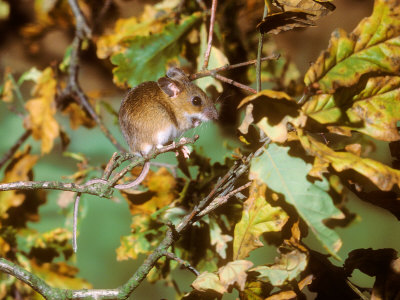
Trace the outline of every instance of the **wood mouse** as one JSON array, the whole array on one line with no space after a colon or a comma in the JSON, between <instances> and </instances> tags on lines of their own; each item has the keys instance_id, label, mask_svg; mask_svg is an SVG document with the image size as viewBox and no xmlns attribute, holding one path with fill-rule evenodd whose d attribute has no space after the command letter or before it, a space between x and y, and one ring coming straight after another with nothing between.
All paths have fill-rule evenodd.
<instances>
[{"instance_id":1,"label":"wood mouse","mask_svg":"<svg viewBox=\"0 0 400 300\"><path fill-rule=\"evenodd\" d=\"M219 118L213 102L201 89L191 82L184 72L180 68L173 67L168 70L165 77L158 78L157 82L151 81L145 82L130 90L122 102L119 111L119 122L123 135L129 146L131 152L144 157L151 151L156 148L160 148L167 143L182 135L187 130L198 126L203 122ZM147 174L150 163L146 162L140 175L136 180L128 184L116 185L115 187L119 189L127 189L139 184Z\"/></svg>"}]
</instances>

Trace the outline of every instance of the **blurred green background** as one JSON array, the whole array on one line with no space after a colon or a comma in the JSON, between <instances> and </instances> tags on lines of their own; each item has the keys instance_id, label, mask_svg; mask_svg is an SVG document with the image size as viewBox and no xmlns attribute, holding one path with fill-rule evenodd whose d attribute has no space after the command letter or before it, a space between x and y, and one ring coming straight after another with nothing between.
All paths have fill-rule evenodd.
<instances>
[{"instance_id":1,"label":"blurred green background","mask_svg":"<svg viewBox=\"0 0 400 300\"><path fill-rule=\"evenodd\" d=\"M139 257L137 261L127 261L117 262L115 250L120 246L120 237L129 234L131 219L127 203L119 195L117 201L113 201L92 196L83 195L81 205L83 218L79 225L78 251L76 255L75 264L80 270L79 276L87 279L96 288L114 288L124 283L142 262L145 257ZM320 51L326 48L330 33L334 28L343 27L350 32L362 17L369 15L373 1L335 0L337 8L335 13L321 20L316 28L282 34L277 39L278 46L288 52L303 74L311 61L315 60ZM340 258L345 259L349 251L360 248L389 248L400 249L400 223L393 215L380 208L361 201L354 197L346 204L350 211L359 215L349 227L335 229L343 240L343 245L339 253ZM91 130L81 128L75 131L69 129L66 119L58 119L71 138L71 143L67 151L82 153L89 159L91 165L99 166L107 162L115 150L111 144L103 135L98 128ZM34 66L41 68L46 67L47 61L25 56L21 48L25 46L11 33L4 37L0 49L0 70L9 65L18 75ZM76 161L62 154L61 145L57 144L51 155L42 157L34 168L35 180L66 180L62 177L70 175L76 171ZM97 68L83 61L81 68L81 85L85 91L102 90L106 89L109 96L103 96L102 100L108 102L117 110L124 93L113 86L111 77L98 72ZM222 136L216 124L204 124L199 128L186 134L200 133L201 139L196 143L196 147L203 147L204 151L215 161L222 161L225 155L230 155L230 150L226 150L223 144L229 138ZM59 227L71 226L70 215L67 219L56 202L61 192L49 191L47 204L40 208L40 222L30 223L31 227L43 232ZM24 131L21 118L9 112L5 104L0 101L0 157L10 148ZM137 299L174 299L176 294L173 287L167 287L160 283L152 285L144 281L131 297ZM70 41L58 31L49 34L44 42L52 44L48 59L60 59ZM259 263L273 263L276 252L275 246L256 249L249 258ZM193 274L185 270L178 270L173 273L182 292L190 290L190 284L195 278ZM353 275L353 283L370 286L375 280L357 271ZM390 157L387 144L381 143L374 154L382 160L390 164ZM104 121L120 142L124 143L115 119L109 116ZM311 233L304 241L307 245L318 251L325 252ZM33 153L39 153L39 143L30 138L25 144L33 144ZM159 160L164 162L175 163L174 155L163 155ZM235 299L236 293L225 295L222 299ZM336 265L341 265L342 261L332 260ZM22 91L28 95L29 89Z\"/></svg>"}]
</instances>

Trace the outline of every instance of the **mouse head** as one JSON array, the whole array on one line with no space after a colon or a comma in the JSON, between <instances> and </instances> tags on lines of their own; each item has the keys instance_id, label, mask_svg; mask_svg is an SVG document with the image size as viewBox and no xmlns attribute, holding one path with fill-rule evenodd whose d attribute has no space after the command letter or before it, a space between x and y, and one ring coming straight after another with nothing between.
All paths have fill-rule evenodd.
<instances>
[{"instance_id":1,"label":"mouse head","mask_svg":"<svg viewBox=\"0 0 400 300\"><path fill-rule=\"evenodd\" d=\"M167 77L160 78L157 82L160 88L171 100L174 103L178 106L190 124L190 127L196 127L202 122L212 120L218 118L218 114L215 108L212 100L208 98L204 91L191 82L184 72L178 68L172 67L166 73Z\"/></svg>"}]
</instances>

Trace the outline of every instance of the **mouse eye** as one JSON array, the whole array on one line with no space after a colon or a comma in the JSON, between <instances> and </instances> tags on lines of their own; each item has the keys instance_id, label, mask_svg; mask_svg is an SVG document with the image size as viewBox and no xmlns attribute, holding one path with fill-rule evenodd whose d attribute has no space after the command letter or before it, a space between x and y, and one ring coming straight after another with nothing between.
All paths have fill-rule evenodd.
<instances>
[{"instance_id":1,"label":"mouse eye","mask_svg":"<svg viewBox=\"0 0 400 300\"><path fill-rule=\"evenodd\" d=\"M200 97L196 96L194 96L191 100L192 104L195 106L200 106L202 103L202 101Z\"/></svg>"}]
</instances>

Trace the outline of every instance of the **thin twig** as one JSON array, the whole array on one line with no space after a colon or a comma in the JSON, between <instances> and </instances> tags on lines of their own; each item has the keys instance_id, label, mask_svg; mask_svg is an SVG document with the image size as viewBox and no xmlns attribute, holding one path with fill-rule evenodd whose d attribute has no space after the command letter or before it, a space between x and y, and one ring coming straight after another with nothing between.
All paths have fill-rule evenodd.
<instances>
[{"instance_id":1,"label":"thin twig","mask_svg":"<svg viewBox=\"0 0 400 300\"><path fill-rule=\"evenodd\" d=\"M204 57L203 68L201 69L205 70L207 69L209 61L212 45L213 35L215 22L216 10L218 2L217 0L213 0L212 2L211 13L209 31L207 48Z\"/></svg>"},{"instance_id":2,"label":"thin twig","mask_svg":"<svg viewBox=\"0 0 400 300\"><path fill-rule=\"evenodd\" d=\"M212 211L224 204L229 200L229 198L243 190L250 186L252 182L249 182L232 191L226 195L222 197L218 197L213 200L208 206L197 215L199 217L201 217L208 214Z\"/></svg>"},{"instance_id":3,"label":"thin twig","mask_svg":"<svg viewBox=\"0 0 400 300\"><path fill-rule=\"evenodd\" d=\"M252 88L240 83L228 78L218 74L214 74L216 75L211 75L215 78L219 80L235 86L245 90L252 93L257 93L257 91Z\"/></svg>"},{"instance_id":4,"label":"thin twig","mask_svg":"<svg viewBox=\"0 0 400 300\"><path fill-rule=\"evenodd\" d=\"M110 180L100 179L93 179L83 184L68 183L53 181L22 181L7 183L0 183L0 191L17 190L27 190L48 189L69 191L96 195L102 197L109 198L112 196L113 188L117 181L123 177L126 173L139 164L143 164L146 159L141 157L136 157L133 162L132 162L120 172L114 175ZM183 138L178 142L163 147L159 149L155 149L151 152L149 154L147 159L152 159L158 156L159 154L167 152L174 151L180 147L194 142L200 137L196 135L192 138ZM132 158L132 154L125 154L127 155L122 155L118 158L112 157L113 165L111 172L124 161Z\"/></svg>"},{"instance_id":5,"label":"thin twig","mask_svg":"<svg viewBox=\"0 0 400 300\"><path fill-rule=\"evenodd\" d=\"M24 142L28 139L32 132L31 130L26 130L20 137L16 142L3 156L0 161L0 170L6 162L11 158L12 158L15 153Z\"/></svg>"},{"instance_id":6,"label":"thin twig","mask_svg":"<svg viewBox=\"0 0 400 300\"><path fill-rule=\"evenodd\" d=\"M76 254L77 250L77 229L79 205L81 194L82 193L77 193L74 203L73 218L73 233L72 244L73 250Z\"/></svg>"},{"instance_id":7,"label":"thin twig","mask_svg":"<svg viewBox=\"0 0 400 300\"><path fill-rule=\"evenodd\" d=\"M120 165L116 162L122 157L116 152L114 152L111 158L107 164L104 170L103 174L102 179L107 180L108 180L111 175L113 170L119 166Z\"/></svg>"},{"instance_id":8,"label":"thin twig","mask_svg":"<svg viewBox=\"0 0 400 300\"><path fill-rule=\"evenodd\" d=\"M211 76L216 73L233 69L250 65L255 64L257 63L257 59L252 60L232 65L227 64L227 65L210 70L203 70L189 76L189 78L191 81L199 79L204 77ZM275 53L271 55L266 57L261 58L261 61L271 60L275 60L279 58L281 54L277 54Z\"/></svg>"},{"instance_id":9,"label":"thin twig","mask_svg":"<svg viewBox=\"0 0 400 300\"><path fill-rule=\"evenodd\" d=\"M71 97L75 98L78 102L89 114L95 121L104 134L119 151L126 152L126 149L117 142L117 141L103 123L90 104L85 94L80 87L78 79L79 61L79 55L82 45L83 39L91 37L91 31L82 13L76 0L68 0L76 20L76 34L72 44L72 49L70 59L70 63L68 71L69 75L67 86L61 94L61 99Z\"/></svg>"},{"instance_id":10,"label":"thin twig","mask_svg":"<svg viewBox=\"0 0 400 300\"><path fill-rule=\"evenodd\" d=\"M126 152L126 149L117 142L117 141L103 123L90 104L87 97L81 88L78 81L79 59L79 52L81 48L82 43L82 39L77 35L74 39L72 46L72 50L71 54L69 70L69 78L67 86L61 94L61 98L66 98L71 96L75 98L81 106L85 108L85 109L98 125L100 129L104 134L118 150L122 152Z\"/></svg>"},{"instance_id":11,"label":"thin twig","mask_svg":"<svg viewBox=\"0 0 400 300\"><path fill-rule=\"evenodd\" d=\"M263 44L263 36L264 34L260 32L258 46L257 58L256 69L256 88L257 92L260 92L261 90L261 60ZM263 15L263 19L265 19L268 13L268 7L265 3Z\"/></svg>"},{"instance_id":12,"label":"thin twig","mask_svg":"<svg viewBox=\"0 0 400 300\"><path fill-rule=\"evenodd\" d=\"M72 10L76 20L76 24L77 32L81 39L90 38L92 34L91 31L90 27L89 27L85 18L76 0L68 0L70 6Z\"/></svg>"},{"instance_id":13,"label":"thin twig","mask_svg":"<svg viewBox=\"0 0 400 300\"><path fill-rule=\"evenodd\" d=\"M173 253L169 252L166 252L165 255L168 258L174 260L186 268L190 271L197 276L201 275L200 274L194 267L190 265L190 263L178 257Z\"/></svg>"},{"instance_id":14,"label":"thin twig","mask_svg":"<svg viewBox=\"0 0 400 300\"><path fill-rule=\"evenodd\" d=\"M163 153L167 152L174 151L185 145L194 143L199 137L200 136L196 135L192 138L184 138L180 139L177 143L173 143L169 145L163 147L159 149L154 150L148 154L147 158L139 157L134 157L131 163L128 165L121 171L114 175L112 179L108 182L112 185L113 185L124 176L124 175L135 167L144 164L146 160L149 160L154 158L160 154Z\"/></svg>"},{"instance_id":15,"label":"thin twig","mask_svg":"<svg viewBox=\"0 0 400 300\"><path fill-rule=\"evenodd\" d=\"M364 300L368 300L369 298L364 295L350 280L346 279L346 283L360 298L360 299Z\"/></svg>"},{"instance_id":16,"label":"thin twig","mask_svg":"<svg viewBox=\"0 0 400 300\"><path fill-rule=\"evenodd\" d=\"M207 10L207 6L205 4L203 0L196 0L196 1L202 10L205 11Z\"/></svg>"}]
</instances>

